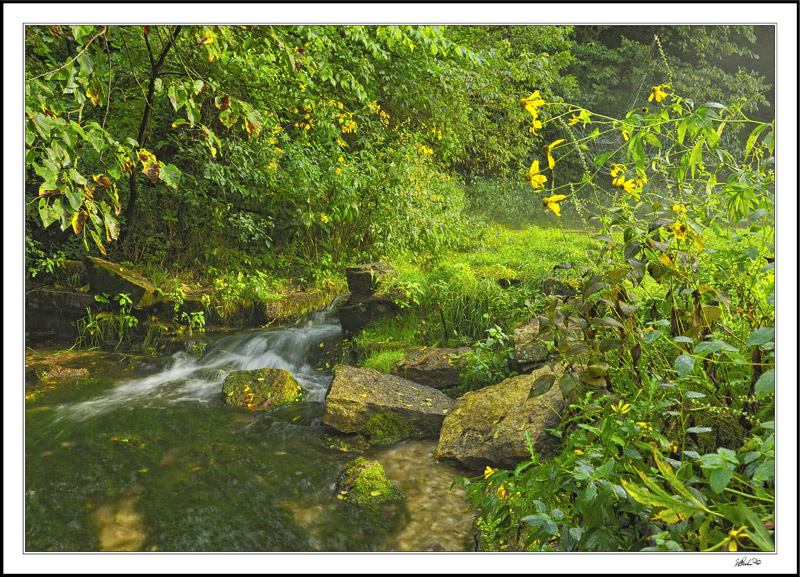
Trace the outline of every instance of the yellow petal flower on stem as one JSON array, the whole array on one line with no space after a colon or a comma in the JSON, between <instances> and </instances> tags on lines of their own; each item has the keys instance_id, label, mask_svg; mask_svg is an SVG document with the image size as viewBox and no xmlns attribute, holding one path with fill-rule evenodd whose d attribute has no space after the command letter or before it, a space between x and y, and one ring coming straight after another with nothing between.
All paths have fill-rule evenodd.
<instances>
[{"instance_id":1,"label":"yellow petal flower on stem","mask_svg":"<svg viewBox=\"0 0 800 577\"><path fill-rule=\"evenodd\" d=\"M532 165L525 177L532 185L535 189L539 188L543 188L544 184L547 180L545 176L538 174L539 170L539 161L535 160Z\"/></svg>"},{"instance_id":2,"label":"yellow petal flower on stem","mask_svg":"<svg viewBox=\"0 0 800 577\"><path fill-rule=\"evenodd\" d=\"M529 132L530 132L535 135L536 135L536 130L540 130L543 126L541 122L535 116L530 127L529 128Z\"/></svg>"},{"instance_id":3,"label":"yellow petal flower on stem","mask_svg":"<svg viewBox=\"0 0 800 577\"><path fill-rule=\"evenodd\" d=\"M534 91L529 97L521 99L520 102L521 107L529 112L536 117L537 112L537 108L545 104L545 101L541 99L538 91Z\"/></svg>"},{"instance_id":4,"label":"yellow petal flower on stem","mask_svg":"<svg viewBox=\"0 0 800 577\"><path fill-rule=\"evenodd\" d=\"M618 173L625 173L626 169L625 165L617 164L612 164L610 174L612 177L616 177Z\"/></svg>"},{"instance_id":5,"label":"yellow petal flower on stem","mask_svg":"<svg viewBox=\"0 0 800 577\"><path fill-rule=\"evenodd\" d=\"M631 193L635 192L636 185L634 180L633 179L629 179L622 184L622 187L626 192Z\"/></svg>"},{"instance_id":6,"label":"yellow petal flower on stem","mask_svg":"<svg viewBox=\"0 0 800 577\"><path fill-rule=\"evenodd\" d=\"M498 469L494 469L489 466L487 466L484 472L484 478L488 478L490 476L494 473L498 471Z\"/></svg>"},{"instance_id":7,"label":"yellow petal flower on stem","mask_svg":"<svg viewBox=\"0 0 800 577\"><path fill-rule=\"evenodd\" d=\"M554 196L542 199L543 205L553 211L556 215L560 217L560 206L556 203L566 198L564 195L554 195Z\"/></svg>"},{"instance_id":8,"label":"yellow petal flower on stem","mask_svg":"<svg viewBox=\"0 0 800 577\"><path fill-rule=\"evenodd\" d=\"M687 211L686 207L682 204L673 204L671 208L674 211L680 214L685 214Z\"/></svg>"},{"instance_id":9,"label":"yellow petal flower on stem","mask_svg":"<svg viewBox=\"0 0 800 577\"><path fill-rule=\"evenodd\" d=\"M566 139L559 139L544 147L543 148L543 153L547 156L549 168L552 170L554 169L555 161L551 153L552 148L553 148L559 144L566 141Z\"/></svg>"},{"instance_id":10,"label":"yellow petal flower on stem","mask_svg":"<svg viewBox=\"0 0 800 577\"><path fill-rule=\"evenodd\" d=\"M625 141L628 141L629 139L629 135L628 131L624 130L620 130L621 133Z\"/></svg>"},{"instance_id":11,"label":"yellow petal flower on stem","mask_svg":"<svg viewBox=\"0 0 800 577\"><path fill-rule=\"evenodd\" d=\"M689 232L688 226L684 223L677 221L670 226L673 231L676 238L680 240L684 240Z\"/></svg>"},{"instance_id":12,"label":"yellow petal flower on stem","mask_svg":"<svg viewBox=\"0 0 800 577\"><path fill-rule=\"evenodd\" d=\"M651 94L647 101L651 101L654 99L659 104L667 95L666 88L671 88L670 84L663 84L661 85L651 87Z\"/></svg>"}]
</instances>

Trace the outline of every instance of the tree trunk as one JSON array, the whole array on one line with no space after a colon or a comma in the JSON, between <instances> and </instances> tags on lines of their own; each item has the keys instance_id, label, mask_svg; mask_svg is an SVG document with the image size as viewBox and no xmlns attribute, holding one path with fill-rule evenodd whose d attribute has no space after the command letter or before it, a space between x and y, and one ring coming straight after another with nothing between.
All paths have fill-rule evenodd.
<instances>
[{"instance_id":1,"label":"tree trunk","mask_svg":"<svg viewBox=\"0 0 800 577\"><path fill-rule=\"evenodd\" d=\"M142 118L139 129L137 140L138 145L134 152L138 151L143 146L148 124L150 120L155 89L155 83L169 51L180 33L182 26L178 25L166 43L157 59L154 59L148 38L148 34L143 35L147 46L151 65L146 100ZM129 197L125 213L126 225L120 234L119 243L121 246L127 233L134 224L135 206L138 195L137 178L137 171L132 169L129 179ZM136 165L136 157L131 161Z\"/></svg>"}]
</instances>

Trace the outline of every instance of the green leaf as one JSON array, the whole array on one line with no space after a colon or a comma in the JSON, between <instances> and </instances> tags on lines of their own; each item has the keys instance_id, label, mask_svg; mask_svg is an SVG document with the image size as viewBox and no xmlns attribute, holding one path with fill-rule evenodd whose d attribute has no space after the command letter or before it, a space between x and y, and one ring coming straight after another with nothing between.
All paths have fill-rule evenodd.
<instances>
[{"instance_id":1,"label":"green leaf","mask_svg":"<svg viewBox=\"0 0 800 577\"><path fill-rule=\"evenodd\" d=\"M740 514L740 518L744 520L750 530L747 533L750 538L753 542L762 551L774 552L774 544L763 522L755 512L748 507L746 503L739 501L737 507Z\"/></svg>"},{"instance_id":2,"label":"green leaf","mask_svg":"<svg viewBox=\"0 0 800 577\"><path fill-rule=\"evenodd\" d=\"M709 478L710 488L717 494L721 494L727 486L732 478L734 472L729 469L725 467L713 469Z\"/></svg>"},{"instance_id":3,"label":"green leaf","mask_svg":"<svg viewBox=\"0 0 800 577\"><path fill-rule=\"evenodd\" d=\"M661 336L661 332L657 330L653 330L645 333L644 339L647 344L651 344L652 343Z\"/></svg>"},{"instance_id":4,"label":"green leaf","mask_svg":"<svg viewBox=\"0 0 800 577\"><path fill-rule=\"evenodd\" d=\"M593 161L593 164L598 167L602 167L603 164L613 155L615 151L611 151L605 153L601 155L596 156Z\"/></svg>"},{"instance_id":5,"label":"green leaf","mask_svg":"<svg viewBox=\"0 0 800 577\"><path fill-rule=\"evenodd\" d=\"M774 368L764 372L759 378L755 385L755 394L757 397L769 394L774 393L775 389L775 381Z\"/></svg>"},{"instance_id":6,"label":"green leaf","mask_svg":"<svg viewBox=\"0 0 800 577\"><path fill-rule=\"evenodd\" d=\"M538 377L534 382L531 392L532 396L539 396L549 391L552 386L555 382L556 376L552 374L549 374Z\"/></svg>"},{"instance_id":7,"label":"green leaf","mask_svg":"<svg viewBox=\"0 0 800 577\"><path fill-rule=\"evenodd\" d=\"M44 228L46 228L60 217L57 210L47 202L45 198L40 198L38 207L41 220Z\"/></svg>"},{"instance_id":8,"label":"green leaf","mask_svg":"<svg viewBox=\"0 0 800 577\"><path fill-rule=\"evenodd\" d=\"M66 193L67 198L72 209L75 211L79 210L83 202L83 198L80 194L70 190L69 189Z\"/></svg>"},{"instance_id":9,"label":"green leaf","mask_svg":"<svg viewBox=\"0 0 800 577\"><path fill-rule=\"evenodd\" d=\"M682 354L675 359L674 364L676 370L680 378L686 377L692 370L694 366L694 362L693 358L685 354Z\"/></svg>"},{"instance_id":10,"label":"green leaf","mask_svg":"<svg viewBox=\"0 0 800 577\"><path fill-rule=\"evenodd\" d=\"M774 327L761 327L752 332L746 343L749 346L758 346L770 341L774 340L775 335L775 331Z\"/></svg>"},{"instance_id":11,"label":"green leaf","mask_svg":"<svg viewBox=\"0 0 800 577\"><path fill-rule=\"evenodd\" d=\"M770 460L761 464L756 470L753 475L753 482L759 484L770 479L775 476L775 465L774 460Z\"/></svg>"}]
</instances>

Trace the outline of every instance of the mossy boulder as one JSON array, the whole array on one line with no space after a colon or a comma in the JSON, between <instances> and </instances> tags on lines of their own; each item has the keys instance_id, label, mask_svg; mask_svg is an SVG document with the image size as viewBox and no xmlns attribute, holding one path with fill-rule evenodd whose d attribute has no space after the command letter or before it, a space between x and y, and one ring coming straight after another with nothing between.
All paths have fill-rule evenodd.
<instances>
[{"instance_id":1,"label":"mossy boulder","mask_svg":"<svg viewBox=\"0 0 800 577\"><path fill-rule=\"evenodd\" d=\"M393 275L394 271L393 266L380 262L376 262L347 267L345 271L349 290L353 295L368 296L375 293L380 282Z\"/></svg>"},{"instance_id":2,"label":"mossy boulder","mask_svg":"<svg viewBox=\"0 0 800 577\"><path fill-rule=\"evenodd\" d=\"M385 472L381 464L376 461L370 461L361 456L347 464L336 486L337 498L359 505L365 505L369 506L405 498L404 492L385 477Z\"/></svg>"},{"instance_id":3,"label":"mossy boulder","mask_svg":"<svg viewBox=\"0 0 800 577\"><path fill-rule=\"evenodd\" d=\"M257 410L275 409L293 402L301 398L303 389L291 373L282 369L264 368L255 370L234 371L225 378L222 391L226 403L231 406Z\"/></svg>"},{"instance_id":4,"label":"mossy boulder","mask_svg":"<svg viewBox=\"0 0 800 577\"><path fill-rule=\"evenodd\" d=\"M162 302L164 298L158 288L138 273L118 264L94 257L88 256L84 259L86 274L92 293L97 294L105 293L112 297L119 294L130 294L134 309L148 309Z\"/></svg>"},{"instance_id":5,"label":"mossy boulder","mask_svg":"<svg viewBox=\"0 0 800 577\"><path fill-rule=\"evenodd\" d=\"M545 429L558 428L565 402L557 385L541 396L532 396L533 385L539 377L548 374L562 375L563 371L559 365L554 370L546 366L530 374L508 378L500 383L465 395L457 400L454 409L447 415L442 426L439 442L433 454L436 459L456 461L467 468L479 470L486 466L511 468L530 457L526 440L526 430L530 436L535 451L546 457L554 456L559 447L559 440Z\"/></svg>"},{"instance_id":6,"label":"mossy boulder","mask_svg":"<svg viewBox=\"0 0 800 577\"><path fill-rule=\"evenodd\" d=\"M411 436L411 432L406 422L390 412L383 412L375 415L359 430L360 434L365 437L370 444L378 446L390 446L409 438Z\"/></svg>"},{"instance_id":7,"label":"mossy boulder","mask_svg":"<svg viewBox=\"0 0 800 577\"><path fill-rule=\"evenodd\" d=\"M549 348L548 343L539 337L539 323L538 319L534 317L529 321L521 325L514 330L514 360L517 366L518 372L526 372L538 364L540 364L547 359Z\"/></svg>"},{"instance_id":8,"label":"mossy boulder","mask_svg":"<svg viewBox=\"0 0 800 577\"><path fill-rule=\"evenodd\" d=\"M383 374L373 369L359 368L344 365L335 368L333 380L325 400L325 409L322 422L343 433L364 433L364 428L371 422L377 429L381 423L394 423L393 431L405 430L398 426L398 421L403 423L408 430L408 438L424 438L437 436L445 416L454 407L454 400L437 390L417 384L397 376Z\"/></svg>"},{"instance_id":9,"label":"mossy boulder","mask_svg":"<svg viewBox=\"0 0 800 577\"><path fill-rule=\"evenodd\" d=\"M471 351L470 347L449 348L423 347L409 350L403 359L399 360L391 369L391 373L425 386L437 389L447 389L457 387L463 384L459 373L463 369L465 361L461 356Z\"/></svg>"}]
</instances>

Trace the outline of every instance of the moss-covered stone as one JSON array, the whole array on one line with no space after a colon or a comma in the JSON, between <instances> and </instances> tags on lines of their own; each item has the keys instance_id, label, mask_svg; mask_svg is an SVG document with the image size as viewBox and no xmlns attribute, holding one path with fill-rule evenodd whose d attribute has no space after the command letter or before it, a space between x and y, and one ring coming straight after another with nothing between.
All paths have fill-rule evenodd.
<instances>
[{"instance_id":1,"label":"moss-covered stone","mask_svg":"<svg viewBox=\"0 0 800 577\"><path fill-rule=\"evenodd\" d=\"M227 404L231 406L258 410L273 409L283 406L300 399L302 395L303 389L291 373L281 369L265 368L255 370L235 371L229 374L225 379L222 392Z\"/></svg>"},{"instance_id":2,"label":"moss-covered stone","mask_svg":"<svg viewBox=\"0 0 800 577\"><path fill-rule=\"evenodd\" d=\"M389 446L409 438L411 434L409 427L404 421L392 413L388 412L383 412L375 415L361 428L360 433L366 437L369 443L379 446Z\"/></svg>"},{"instance_id":3,"label":"moss-covered stone","mask_svg":"<svg viewBox=\"0 0 800 577\"><path fill-rule=\"evenodd\" d=\"M133 303L133 307L139 309L148 309L163 301L164 297L156 287L138 273L115 263L94 257L87 256L84 261L88 280L93 294L105 293L112 297L118 294L129 294Z\"/></svg>"},{"instance_id":4,"label":"moss-covered stone","mask_svg":"<svg viewBox=\"0 0 800 577\"><path fill-rule=\"evenodd\" d=\"M337 486L337 498L356 504L369 506L404 498L406 494L385 477L385 471L378 461L369 461L361 456L347 464Z\"/></svg>"}]
</instances>

